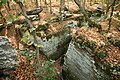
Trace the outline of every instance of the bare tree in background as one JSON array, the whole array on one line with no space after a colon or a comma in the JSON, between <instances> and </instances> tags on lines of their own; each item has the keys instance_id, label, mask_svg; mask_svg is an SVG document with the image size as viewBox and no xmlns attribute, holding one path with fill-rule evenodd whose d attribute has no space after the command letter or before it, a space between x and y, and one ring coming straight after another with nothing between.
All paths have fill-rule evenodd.
<instances>
[{"instance_id":1,"label":"bare tree in background","mask_svg":"<svg viewBox=\"0 0 120 80\"><path fill-rule=\"evenodd\" d=\"M40 6L42 9L42 0L40 0Z\"/></svg>"},{"instance_id":2,"label":"bare tree in background","mask_svg":"<svg viewBox=\"0 0 120 80\"><path fill-rule=\"evenodd\" d=\"M29 25L30 28L34 28L33 24L32 23L29 19L27 15L23 5L21 1L22 0L15 0L18 5L19 5L24 17L25 17L26 20ZM39 51L39 47L36 46L36 55L37 63L36 61L38 69L40 72L41 70L40 63L40 59L39 54L40 56ZM38 44L36 32L36 30L33 30L31 33L31 34L34 38L34 43ZM39 79L38 78L38 80L39 80Z\"/></svg>"},{"instance_id":3,"label":"bare tree in background","mask_svg":"<svg viewBox=\"0 0 120 80\"><path fill-rule=\"evenodd\" d=\"M38 8L39 7L38 2L38 0L36 0L36 8Z\"/></svg>"},{"instance_id":4,"label":"bare tree in background","mask_svg":"<svg viewBox=\"0 0 120 80\"><path fill-rule=\"evenodd\" d=\"M90 19L87 14L85 10L81 4L81 1L79 0L74 0L75 2L81 10L83 15L85 16L85 18L88 22L89 26L95 26L99 29L99 33L101 30L101 25L96 23L96 22Z\"/></svg>"},{"instance_id":5,"label":"bare tree in background","mask_svg":"<svg viewBox=\"0 0 120 80\"><path fill-rule=\"evenodd\" d=\"M52 14L52 1L50 0L50 14Z\"/></svg>"},{"instance_id":6,"label":"bare tree in background","mask_svg":"<svg viewBox=\"0 0 120 80\"><path fill-rule=\"evenodd\" d=\"M48 1L44 0L44 3L47 4L47 2Z\"/></svg>"},{"instance_id":7,"label":"bare tree in background","mask_svg":"<svg viewBox=\"0 0 120 80\"><path fill-rule=\"evenodd\" d=\"M86 0L83 0L83 4L84 10L86 5Z\"/></svg>"},{"instance_id":8,"label":"bare tree in background","mask_svg":"<svg viewBox=\"0 0 120 80\"><path fill-rule=\"evenodd\" d=\"M62 22L63 18L62 13L63 15L63 10L65 2L64 0L60 0L60 19Z\"/></svg>"},{"instance_id":9,"label":"bare tree in background","mask_svg":"<svg viewBox=\"0 0 120 80\"><path fill-rule=\"evenodd\" d=\"M9 11L10 9L10 4L9 0L7 0L7 5Z\"/></svg>"},{"instance_id":10,"label":"bare tree in background","mask_svg":"<svg viewBox=\"0 0 120 80\"><path fill-rule=\"evenodd\" d=\"M114 0L112 4L111 3L112 8L111 15L110 13L110 18L108 26L108 32L110 30L112 19L114 8L116 0Z\"/></svg>"},{"instance_id":11,"label":"bare tree in background","mask_svg":"<svg viewBox=\"0 0 120 80\"><path fill-rule=\"evenodd\" d=\"M107 4L106 9L106 16L107 14L108 13L110 8L112 5L111 6L111 1L110 0L106 0L106 6Z\"/></svg>"},{"instance_id":12,"label":"bare tree in background","mask_svg":"<svg viewBox=\"0 0 120 80\"><path fill-rule=\"evenodd\" d=\"M2 20L3 24L4 26L6 22L6 20L3 15L1 11L1 8L0 10L0 15L3 21Z\"/></svg>"}]
</instances>

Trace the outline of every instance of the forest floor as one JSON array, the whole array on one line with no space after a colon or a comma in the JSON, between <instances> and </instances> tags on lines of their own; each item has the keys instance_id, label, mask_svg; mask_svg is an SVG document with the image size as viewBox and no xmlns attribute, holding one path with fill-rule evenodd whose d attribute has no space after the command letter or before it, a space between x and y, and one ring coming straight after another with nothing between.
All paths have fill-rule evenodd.
<instances>
[{"instance_id":1,"label":"forest floor","mask_svg":"<svg viewBox=\"0 0 120 80\"><path fill-rule=\"evenodd\" d=\"M117 27L120 22L120 20L119 19L114 17L112 21L112 23L113 23L109 32L107 32L109 19L103 20L101 21L102 27L102 31L103 32L99 33L97 28L95 27L91 28L87 27L84 27L72 29L72 33L73 37L76 37L80 35L89 40L87 41L94 41L98 47L99 46L105 45L108 47L105 47L106 51L107 51L108 55L103 58L99 58L102 60L100 61L106 61L112 65L113 66L120 66L120 48L115 46L107 40L109 39L107 38L113 38L119 40L120 40L120 32ZM49 3L43 5L43 11L39 14L40 16L40 20L38 21L33 21L32 23L37 25L39 24L43 25L41 24L49 23L50 25L50 26L47 30L47 34L44 32L40 34L44 36L45 36L48 34L52 34L57 32L62 28L68 23L75 20L68 20L60 22L51 22L52 18L54 18L59 15L59 3L55 2L53 3L52 4L53 12L54 13L50 14L49 7ZM33 74L34 69L32 65L28 63L27 64L26 58L22 56L18 56L18 62L19 64L17 69L14 74L15 74L17 80L36 80L35 76ZM25 45L21 42L21 41L19 36L15 30L14 28L16 28L19 26L17 25L10 27L10 29L6 29L2 30L1 35L4 35L8 37L10 42L12 46L19 50L21 50L26 47L29 47ZM54 66L57 67L58 72L59 76L62 71L62 66L60 64L60 59L59 59L55 62ZM70 11L74 11L79 9L75 3L71 2L69 2L69 9ZM26 6L26 9L30 10L35 8L36 7L30 4L34 4L32 3L31 3L31 1L28 5L24 5ZM10 13L14 15L15 14L17 14L21 12L19 9L15 10L10 10ZM7 14L5 9L2 9L2 12L6 14L3 15L7 18L9 18L9 16ZM93 10L97 7L92 6L88 6L87 9L89 10ZM46 58L46 57L42 55L40 55L41 62L47 59ZM19 18L24 18L23 16ZM68 6L68 4L65 5ZM19 54L19 53L20 52L16 53ZM75 14L78 15L80 14ZM16 5L12 5L14 6ZM16 7L12 7L14 8Z\"/></svg>"}]
</instances>

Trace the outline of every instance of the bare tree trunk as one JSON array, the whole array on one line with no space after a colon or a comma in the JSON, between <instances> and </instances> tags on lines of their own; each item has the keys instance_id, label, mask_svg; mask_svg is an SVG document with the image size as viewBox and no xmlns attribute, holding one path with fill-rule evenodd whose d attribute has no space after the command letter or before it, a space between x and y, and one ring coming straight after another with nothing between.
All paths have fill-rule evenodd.
<instances>
[{"instance_id":1,"label":"bare tree trunk","mask_svg":"<svg viewBox=\"0 0 120 80\"><path fill-rule=\"evenodd\" d=\"M8 11L9 9L10 11L10 4L9 0L7 2Z\"/></svg>"},{"instance_id":2,"label":"bare tree trunk","mask_svg":"<svg viewBox=\"0 0 120 80\"><path fill-rule=\"evenodd\" d=\"M44 3L47 4L47 2L48 1L44 0Z\"/></svg>"},{"instance_id":3,"label":"bare tree trunk","mask_svg":"<svg viewBox=\"0 0 120 80\"><path fill-rule=\"evenodd\" d=\"M108 32L110 30L111 24L113 13L116 0L114 0L112 4L112 9L109 22L108 28Z\"/></svg>"},{"instance_id":4,"label":"bare tree trunk","mask_svg":"<svg viewBox=\"0 0 120 80\"><path fill-rule=\"evenodd\" d=\"M17 3L19 4L21 11L22 9L23 15L25 18L30 27L31 28L35 27L33 26L31 21L29 19L27 15L23 5L22 2L18 1ZM39 47L36 46L36 54L37 62L37 66L39 70L40 72L41 70L40 64L39 51ZM32 34L34 38L34 43L38 44L36 33L35 29L34 31L31 32L31 36Z\"/></svg>"},{"instance_id":5,"label":"bare tree trunk","mask_svg":"<svg viewBox=\"0 0 120 80\"><path fill-rule=\"evenodd\" d=\"M69 7L70 3L69 5L69 0L67 0L68 8L69 11Z\"/></svg>"},{"instance_id":6,"label":"bare tree trunk","mask_svg":"<svg viewBox=\"0 0 120 80\"><path fill-rule=\"evenodd\" d=\"M83 5L84 10L86 5L86 0L84 0Z\"/></svg>"},{"instance_id":7,"label":"bare tree trunk","mask_svg":"<svg viewBox=\"0 0 120 80\"><path fill-rule=\"evenodd\" d=\"M104 6L105 2L106 1L102 0L102 7L104 10Z\"/></svg>"},{"instance_id":8,"label":"bare tree trunk","mask_svg":"<svg viewBox=\"0 0 120 80\"><path fill-rule=\"evenodd\" d=\"M36 7L37 9L39 5L38 4L38 0L36 0Z\"/></svg>"},{"instance_id":9,"label":"bare tree trunk","mask_svg":"<svg viewBox=\"0 0 120 80\"><path fill-rule=\"evenodd\" d=\"M42 9L42 1L40 0L40 6Z\"/></svg>"},{"instance_id":10,"label":"bare tree trunk","mask_svg":"<svg viewBox=\"0 0 120 80\"><path fill-rule=\"evenodd\" d=\"M99 29L99 33L101 29L101 25L96 23L96 22L91 20L88 16L86 12L81 4L80 0L74 0L75 2L81 10L83 15L84 15L86 20L89 22L89 26L95 26Z\"/></svg>"},{"instance_id":11,"label":"bare tree trunk","mask_svg":"<svg viewBox=\"0 0 120 80\"><path fill-rule=\"evenodd\" d=\"M52 14L52 4L51 0L50 1L50 14Z\"/></svg>"},{"instance_id":12,"label":"bare tree trunk","mask_svg":"<svg viewBox=\"0 0 120 80\"><path fill-rule=\"evenodd\" d=\"M62 17L63 12L64 2L64 0L60 0L60 19L62 22L63 19L63 15Z\"/></svg>"},{"instance_id":13,"label":"bare tree trunk","mask_svg":"<svg viewBox=\"0 0 120 80\"><path fill-rule=\"evenodd\" d=\"M3 15L0 9L0 17L1 15L3 22L3 26L6 22L6 20Z\"/></svg>"},{"instance_id":14,"label":"bare tree trunk","mask_svg":"<svg viewBox=\"0 0 120 80\"><path fill-rule=\"evenodd\" d=\"M111 6L110 1L108 0L106 0L107 7L106 8L106 16L107 14L108 13Z\"/></svg>"},{"instance_id":15,"label":"bare tree trunk","mask_svg":"<svg viewBox=\"0 0 120 80\"><path fill-rule=\"evenodd\" d=\"M90 6L92 6L92 0L90 0Z\"/></svg>"}]
</instances>

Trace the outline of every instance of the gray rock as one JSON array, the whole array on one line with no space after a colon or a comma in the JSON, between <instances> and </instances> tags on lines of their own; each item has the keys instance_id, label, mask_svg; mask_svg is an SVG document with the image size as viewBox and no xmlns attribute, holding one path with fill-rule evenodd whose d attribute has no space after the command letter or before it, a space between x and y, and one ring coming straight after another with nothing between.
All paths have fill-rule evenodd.
<instances>
[{"instance_id":1,"label":"gray rock","mask_svg":"<svg viewBox=\"0 0 120 80\"><path fill-rule=\"evenodd\" d=\"M64 30L64 31L56 33L56 34L42 38L40 38L39 36L38 41L40 44L41 46L42 44L43 48L41 48L41 50L45 56L46 55L48 58L53 59L57 59L62 55L66 53L67 49L71 39L71 37L72 36L68 35L68 31Z\"/></svg>"},{"instance_id":2,"label":"gray rock","mask_svg":"<svg viewBox=\"0 0 120 80\"><path fill-rule=\"evenodd\" d=\"M90 53L85 49L81 48L79 48L76 46L71 42L69 45L69 46L68 50L64 57L63 72L62 71L64 80L110 80L110 76L106 74L105 73L105 72L100 70L96 68L94 59L92 58Z\"/></svg>"},{"instance_id":3,"label":"gray rock","mask_svg":"<svg viewBox=\"0 0 120 80\"><path fill-rule=\"evenodd\" d=\"M67 22L69 23L65 26L72 28L74 28L78 27L78 22L76 21L72 21L74 22Z\"/></svg>"},{"instance_id":4,"label":"gray rock","mask_svg":"<svg viewBox=\"0 0 120 80\"><path fill-rule=\"evenodd\" d=\"M3 36L0 36L0 74L5 73L7 73L3 71L8 71L14 69L15 69L15 68L17 65L17 59L16 50L10 46L10 43L9 43L7 38Z\"/></svg>"}]
</instances>

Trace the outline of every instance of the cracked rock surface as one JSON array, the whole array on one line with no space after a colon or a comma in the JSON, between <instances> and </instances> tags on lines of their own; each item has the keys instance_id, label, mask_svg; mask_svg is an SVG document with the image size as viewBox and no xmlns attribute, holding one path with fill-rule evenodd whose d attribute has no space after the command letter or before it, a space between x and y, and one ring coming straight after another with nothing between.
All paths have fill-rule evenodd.
<instances>
[{"instance_id":1,"label":"cracked rock surface","mask_svg":"<svg viewBox=\"0 0 120 80\"><path fill-rule=\"evenodd\" d=\"M17 65L17 58L16 51L13 47L12 49L12 45L11 47L10 44L7 38L3 36L0 36L0 73L2 69L4 71L3 69L11 69L16 67Z\"/></svg>"}]
</instances>

